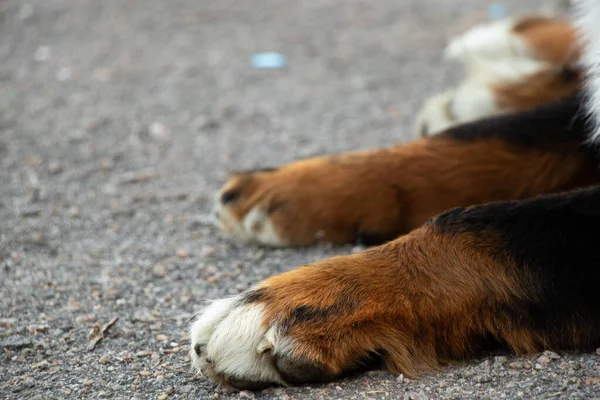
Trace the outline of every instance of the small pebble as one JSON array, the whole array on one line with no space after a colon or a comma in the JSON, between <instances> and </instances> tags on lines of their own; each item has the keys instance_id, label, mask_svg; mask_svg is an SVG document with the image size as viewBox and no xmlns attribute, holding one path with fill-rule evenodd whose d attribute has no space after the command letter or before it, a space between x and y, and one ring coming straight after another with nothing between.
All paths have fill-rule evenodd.
<instances>
[{"instance_id":1,"label":"small pebble","mask_svg":"<svg viewBox=\"0 0 600 400\"><path fill-rule=\"evenodd\" d=\"M4 348L6 349L13 350L31 347L33 347L33 342L30 338L15 335L10 337L0 342L0 348Z\"/></svg>"},{"instance_id":2,"label":"small pebble","mask_svg":"<svg viewBox=\"0 0 600 400\"><path fill-rule=\"evenodd\" d=\"M150 371L144 370L142 372L141 370L139 374L144 377L147 377L152 375Z\"/></svg>"},{"instance_id":3,"label":"small pebble","mask_svg":"<svg viewBox=\"0 0 600 400\"><path fill-rule=\"evenodd\" d=\"M99 167L104 170L109 170L115 167L115 163L114 159L109 157L104 157L106 158L102 158L99 162Z\"/></svg>"},{"instance_id":4,"label":"small pebble","mask_svg":"<svg viewBox=\"0 0 600 400\"><path fill-rule=\"evenodd\" d=\"M507 357L503 356L498 356L494 357L494 365L497 366L502 366L507 361Z\"/></svg>"},{"instance_id":5,"label":"small pebble","mask_svg":"<svg viewBox=\"0 0 600 400\"><path fill-rule=\"evenodd\" d=\"M190 385L186 385L179 387L179 392L180 392L184 394L190 393L193 389L194 391L194 386Z\"/></svg>"},{"instance_id":6,"label":"small pebble","mask_svg":"<svg viewBox=\"0 0 600 400\"><path fill-rule=\"evenodd\" d=\"M215 254L216 253L216 249L212 246L205 246L202 250L202 254L205 256L211 256Z\"/></svg>"},{"instance_id":7,"label":"small pebble","mask_svg":"<svg viewBox=\"0 0 600 400\"><path fill-rule=\"evenodd\" d=\"M63 172L63 168L59 162L55 161L51 161L48 165L48 172L53 175L55 175L59 174Z\"/></svg>"},{"instance_id":8,"label":"small pebble","mask_svg":"<svg viewBox=\"0 0 600 400\"><path fill-rule=\"evenodd\" d=\"M56 78L59 82L63 82L68 80L71 79L72 73L70 68L67 67L63 67L58 70L56 74Z\"/></svg>"},{"instance_id":9,"label":"small pebble","mask_svg":"<svg viewBox=\"0 0 600 400\"><path fill-rule=\"evenodd\" d=\"M23 21L28 19L33 16L34 12L34 8L31 4L27 3L24 3L19 10L18 15L19 19L23 20Z\"/></svg>"},{"instance_id":10,"label":"small pebble","mask_svg":"<svg viewBox=\"0 0 600 400\"><path fill-rule=\"evenodd\" d=\"M159 263L157 264L155 264L152 268L152 274L155 276L160 277L164 277L167 275L167 271L164 265L165 264Z\"/></svg>"},{"instance_id":11,"label":"small pebble","mask_svg":"<svg viewBox=\"0 0 600 400\"><path fill-rule=\"evenodd\" d=\"M51 54L51 48L48 46L40 46L35 53L34 58L36 61L41 62L47 61L50 58Z\"/></svg>"},{"instance_id":12,"label":"small pebble","mask_svg":"<svg viewBox=\"0 0 600 400\"><path fill-rule=\"evenodd\" d=\"M77 317L76 320L78 323L83 324L87 322L92 322L96 320L96 316L93 314L85 314Z\"/></svg>"},{"instance_id":13,"label":"small pebble","mask_svg":"<svg viewBox=\"0 0 600 400\"><path fill-rule=\"evenodd\" d=\"M79 216L80 212L80 211L79 207L75 206L69 208L68 213L72 218L75 218Z\"/></svg>"},{"instance_id":14,"label":"small pebble","mask_svg":"<svg viewBox=\"0 0 600 400\"><path fill-rule=\"evenodd\" d=\"M513 369L519 369L528 367L528 365L526 362L520 361L515 361L510 363L509 362L508 366Z\"/></svg>"},{"instance_id":15,"label":"small pebble","mask_svg":"<svg viewBox=\"0 0 600 400\"><path fill-rule=\"evenodd\" d=\"M181 258L188 258L190 254L188 250L184 248L178 248L176 251L176 255Z\"/></svg>"},{"instance_id":16,"label":"small pebble","mask_svg":"<svg viewBox=\"0 0 600 400\"><path fill-rule=\"evenodd\" d=\"M26 218L35 217L41 214L42 211L40 207L33 205L29 205L31 206L20 207L19 212L20 216Z\"/></svg>"},{"instance_id":17,"label":"small pebble","mask_svg":"<svg viewBox=\"0 0 600 400\"><path fill-rule=\"evenodd\" d=\"M159 122L154 122L149 126L148 131L151 137L156 140L163 141L168 141L171 137L171 131L167 127L167 126Z\"/></svg>"},{"instance_id":18,"label":"small pebble","mask_svg":"<svg viewBox=\"0 0 600 400\"><path fill-rule=\"evenodd\" d=\"M545 354L541 356L536 360L538 364L537 363L536 367L537 369L537 364L538 366L539 364L544 365L546 365L550 363L551 361L551 359L547 356Z\"/></svg>"},{"instance_id":19,"label":"small pebble","mask_svg":"<svg viewBox=\"0 0 600 400\"><path fill-rule=\"evenodd\" d=\"M483 370L485 371L489 371L491 368L490 361L488 360L484 360L486 361L481 362L478 367Z\"/></svg>"},{"instance_id":20,"label":"small pebble","mask_svg":"<svg viewBox=\"0 0 600 400\"><path fill-rule=\"evenodd\" d=\"M29 377L23 382L23 386L27 388L31 388L35 386L35 380L33 378Z\"/></svg>"},{"instance_id":21,"label":"small pebble","mask_svg":"<svg viewBox=\"0 0 600 400\"><path fill-rule=\"evenodd\" d=\"M28 327L28 329L31 334L42 333L48 332L49 328L50 327L46 324L41 324L37 325L32 325Z\"/></svg>"}]
</instances>

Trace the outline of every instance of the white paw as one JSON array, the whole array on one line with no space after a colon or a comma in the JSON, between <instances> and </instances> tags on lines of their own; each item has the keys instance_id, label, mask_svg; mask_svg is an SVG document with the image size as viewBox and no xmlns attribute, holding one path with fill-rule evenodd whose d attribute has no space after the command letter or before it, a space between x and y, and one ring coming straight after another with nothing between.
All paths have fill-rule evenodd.
<instances>
[{"instance_id":1,"label":"white paw","mask_svg":"<svg viewBox=\"0 0 600 400\"><path fill-rule=\"evenodd\" d=\"M523 55L522 42L519 36L513 33L513 28L515 24L515 19L505 19L503 20L480 24L472 28L460 35L452 39L444 52L446 58L464 60L474 56L491 60L496 59L513 58Z\"/></svg>"},{"instance_id":2,"label":"white paw","mask_svg":"<svg viewBox=\"0 0 600 400\"><path fill-rule=\"evenodd\" d=\"M287 384L278 371L274 359L275 355L285 356L287 348L286 341L281 338L275 327L266 327L263 323L264 316L263 305L255 303L245 304L241 295L230 298L214 301L200 313L190 330L191 342L190 354L193 366L204 376L214 381L221 382L240 389L256 389L270 386Z\"/></svg>"},{"instance_id":3,"label":"white paw","mask_svg":"<svg viewBox=\"0 0 600 400\"><path fill-rule=\"evenodd\" d=\"M454 114L451 110L452 102L454 91L447 91L447 92L435 95L427 99L417 115L415 123L415 136L420 137L428 137L440 132L451 127L457 123Z\"/></svg>"},{"instance_id":4,"label":"white paw","mask_svg":"<svg viewBox=\"0 0 600 400\"><path fill-rule=\"evenodd\" d=\"M456 88L431 97L426 101L417 115L415 126L415 135L421 137L431 136L457 125L473 121L502 113L503 111L498 105L494 94L493 87L489 86L485 83L472 79L463 82Z\"/></svg>"},{"instance_id":5,"label":"white paw","mask_svg":"<svg viewBox=\"0 0 600 400\"><path fill-rule=\"evenodd\" d=\"M553 66L537 58L526 40L522 35L515 33L514 28L519 21L512 19L506 19L476 26L463 34L454 38L446 48L444 54L446 58L461 61L465 67L468 80L475 80L490 86L519 82L531 75L549 69Z\"/></svg>"},{"instance_id":6,"label":"white paw","mask_svg":"<svg viewBox=\"0 0 600 400\"><path fill-rule=\"evenodd\" d=\"M281 247L286 246L286 244L277 233L273 225L267 212L258 205L253 207L241 218L237 217L229 204L224 204L221 200L222 192L216 200L215 213L218 228L230 236L242 241L261 244L266 246Z\"/></svg>"}]
</instances>

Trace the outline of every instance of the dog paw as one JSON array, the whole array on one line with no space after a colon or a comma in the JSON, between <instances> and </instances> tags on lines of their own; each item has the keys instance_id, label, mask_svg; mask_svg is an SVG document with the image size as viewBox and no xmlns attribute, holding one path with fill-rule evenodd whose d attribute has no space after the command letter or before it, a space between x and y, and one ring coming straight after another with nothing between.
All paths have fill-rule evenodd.
<instances>
[{"instance_id":1,"label":"dog paw","mask_svg":"<svg viewBox=\"0 0 600 400\"><path fill-rule=\"evenodd\" d=\"M276 322L266 323L265 304L248 302L252 295L251 291L245 295L214 301L203 311L192 325L190 330L191 342L190 354L193 367L209 379L239 389L257 390L276 385L286 385L321 381L326 376L319 367L298 357L295 353L294 339L285 334L285 327Z\"/></svg>"},{"instance_id":2,"label":"dog paw","mask_svg":"<svg viewBox=\"0 0 600 400\"><path fill-rule=\"evenodd\" d=\"M345 244L359 241L364 244L377 244L393 238L403 230L400 207L403 199L390 181L391 168L400 169L401 158L391 156L388 151L361 152L304 160L270 170L237 173L222 187L216 203L215 213L219 228L227 234L239 240L270 246L302 246L322 242Z\"/></svg>"}]
</instances>

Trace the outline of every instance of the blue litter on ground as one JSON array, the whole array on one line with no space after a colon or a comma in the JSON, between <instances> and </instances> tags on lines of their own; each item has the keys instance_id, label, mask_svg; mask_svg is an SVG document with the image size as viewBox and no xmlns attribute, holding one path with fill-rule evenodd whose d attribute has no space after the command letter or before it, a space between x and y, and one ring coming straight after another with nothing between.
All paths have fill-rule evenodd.
<instances>
[{"instance_id":1,"label":"blue litter on ground","mask_svg":"<svg viewBox=\"0 0 600 400\"><path fill-rule=\"evenodd\" d=\"M285 56L281 54L273 52L268 52L266 53L257 53L252 56L251 63L254 68L261 69L279 69L287 67L287 60Z\"/></svg>"},{"instance_id":2,"label":"blue litter on ground","mask_svg":"<svg viewBox=\"0 0 600 400\"><path fill-rule=\"evenodd\" d=\"M505 7L500 3L493 3L489 5L488 10L488 14L490 19L493 20L497 20L505 18L507 14L506 13Z\"/></svg>"}]
</instances>

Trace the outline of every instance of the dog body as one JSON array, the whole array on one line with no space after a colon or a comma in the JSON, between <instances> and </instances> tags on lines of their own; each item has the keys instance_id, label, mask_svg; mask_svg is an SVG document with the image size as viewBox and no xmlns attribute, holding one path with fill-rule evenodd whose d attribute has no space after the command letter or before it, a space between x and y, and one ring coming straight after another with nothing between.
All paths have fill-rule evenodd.
<instances>
[{"instance_id":1,"label":"dog body","mask_svg":"<svg viewBox=\"0 0 600 400\"><path fill-rule=\"evenodd\" d=\"M589 121L589 114L600 114L600 3L583 0L579 25L587 32L582 42L566 22L541 18L512 21L468 33L450 45L449 55L462 59L468 69L466 82L426 103L417 121L418 131L428 137L392 148L309 159L274 169L236 174L221 190L217 210L221 228L239 239L277 246L301 246L323 241L338 243L386 243L357 254L329 259L270 278L242 295L214 302L201 312L191 328L191 356L194 366L209 378L241 389L332 380L373 363L382 363L391 371L413 377L446 362L467 357L491 343L504 345L518 354L550 349L586 349L600 346L600 302L595 284L600 280L600 257L593 243L600 232L600 154L592 143L600 133ZM584 75L589 82L587 95L579 89ZM582 75L576 65L581 58L588 71Z\"/></svg>"}]
</instances>

